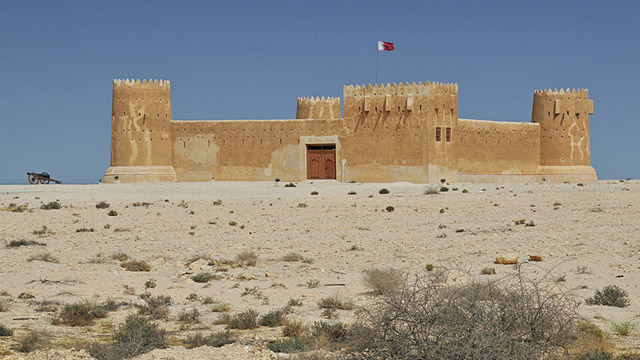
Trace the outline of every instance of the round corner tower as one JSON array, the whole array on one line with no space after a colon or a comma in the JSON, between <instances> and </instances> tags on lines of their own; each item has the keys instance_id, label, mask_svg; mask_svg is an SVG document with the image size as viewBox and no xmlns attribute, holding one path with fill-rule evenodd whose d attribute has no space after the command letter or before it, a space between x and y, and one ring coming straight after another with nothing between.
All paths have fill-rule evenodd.
<instances>
[{"instance_id":1,"label":"round corner tower","mask_svg":"<svg viewBox=\"0 0 640 360\"><path fill-rule=\"evenodd\" d=\"M175 172L172 166L172 157L170 123L172 119L170 85L169 81L113 80L111 156L111 166L105 175L105 182L170 181L176 181Z\"/></svg>"},{"instance_id":2,"label":"round corner tower","mask_svg":"<svg viewBox=\"0 0 640 360\"><path fill-rule=\"evenodd\" d=\"M534 97L532 115L532 122L540 124L540 165L542 174L563 174L568 175L567 181L572 181L574 175L586 175L585 181L595 181L595 170L591 167L590 158L590 138L589 115L593 113L593 101L588 99L588 89L549 90L534 91Z\"/></svg>"}]
</instances>

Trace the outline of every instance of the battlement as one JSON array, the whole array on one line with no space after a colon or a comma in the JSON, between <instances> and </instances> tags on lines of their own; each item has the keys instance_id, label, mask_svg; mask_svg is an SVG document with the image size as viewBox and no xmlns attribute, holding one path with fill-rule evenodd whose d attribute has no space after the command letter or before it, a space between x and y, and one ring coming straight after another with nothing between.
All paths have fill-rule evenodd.
<instances>
[{"instance_id":1,"label":"battlement","mask_svg":"<svg viewBox=\"0 0 640 360\"><path fill-rule=\"evenodd\" d=\"M534 91L534 97L540 99L572 99L576 100L581 99L588 100L588 89L571 89L567 88L566 90L561 88L560 90L556 89L543 89Z\"/></svg>"},{"instance_id":2,"label":"battlement","mask_svg":"<svg viewBox=\"0 0 640 360\"><path fill-rule=\"evenodd\" d=\"M415 82L410 84L407 82L404 84L389 83L385 84L349 85L343 87L344 97L378 96L395 95L403 96L414 95L447 94L457 95L458 91L458 84L434 82L427 82L424 83L420 82L416 84Z\"/></svg>"},{"instance_id":3,"label":"battlement","mask_svg":"<svg viewBox=\"0 0 640 360\"><path fill-rule=\"evenodd\" d=\"M166 80L158 79L153 80L149 78L148 82L145 78L141 82L140 79L114 79L113 82L114 87L119 87L124 86L146 88L157 88L170 89L170 81Z\"/></svg>"},{"instance_id":4,"label":"battlement","mask_svg":"<svg viewBox=\"0 0 640 360\"><path fill-rule=\"evenodd\" d=\"M297 110L296 119L335 119L341 117L341 111L340 98L336 97L329 97L325 98L324 95L322 98L318 97L299 97L297 100Z\"/></svg>"}]
</instances>

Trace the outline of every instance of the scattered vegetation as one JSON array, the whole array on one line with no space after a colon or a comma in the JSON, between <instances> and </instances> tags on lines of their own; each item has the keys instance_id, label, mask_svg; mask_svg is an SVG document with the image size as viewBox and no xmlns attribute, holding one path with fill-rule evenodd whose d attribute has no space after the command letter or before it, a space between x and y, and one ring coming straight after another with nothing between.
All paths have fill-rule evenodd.
<instances>
[{"instance_id":1,"label":"scattered vegetation","mask_svg":"<svg viewBox=\"0 0 640 360\"><path fill-rule=\"evenodd\" d=\"M149 292L142 294L138 297L144 301L144 305L137 305L140 314L149 316L153 319L164 319L168 317L169 311L168 306L172 304L172 300L170 296L162 295L152 296Z\"/></svg>"},{"instance_id":2,"label":"scattered vegetation","mask_svg":"<svg viewBox=\"0 0 640 360\"><path fill-rule=\"evenodd\" d=\"M245 267L251 266L255 266L257 263L258 257L254 252L249 250L245 250L237 255L235 259L237 265Z\"/></svg>"},{"instance_id":3,"label":"scattered vegetation","mask_svg":"<svg viewBox=\"0 0 640 360\"><path fill-rule=\"evenodd\" d=\"M308 280L305 285L310 289L313 288L318 288L320 285L320 281L316 279L310 279L312 280Z\"/></svg>"},{"instance_id":4,"label":"scattered vegetation","mask_svg":"<svg viewBox=\"0 0 640 360\"><path fill-rule=\"evenodd\" d=\"M309 194L314 195L318 195L319 194L318 191L313 191Z\"/></svg>"},{"instance_id":5,"label":"scattered vegetation","mask_svg":"<svg viewBox=\"0 0 640 360\"><path fill-rule=\"evenodd\" d=\"M316 322L312 325L310 334L306 335L307 331L306 327L302 327L303 331L286 339L267 344L268 348L275 352L294 353L305 352L322 348L333 350L340 348L345 343L347 332L347 328L341 323L331 324L323 321L321 322Z\"/></svg>"},{"instance_id":6,"label":"scattered vegetation","mask_svg":"<svg viewBox=\"0 0 640 360\"><path fill-rule=\"evenodd\" d=\"M213 303L212 310L214 312L227 312L231 310L231 306L229 304L223 303L215 303L214 305Z\"/></svg>"},{"instance_id":7,"label":"scattered vegetation","mask_svg":"<svg viewBox=\"0 0 640 360\"><path fill-rule=\"evenodd\" d=\"M106 209L110 207L110 206L111 205L104 201L102 201L98 203L94 206L98 209Z\"/></svg>"},{"instance_id":8,"label":"scattered vegetation","mask_svg":"<svg viewBox=\"0 0 640 360\"><path fill-rule=\"evenodd\" d=\"M69 326L83 326L90 325L97 319L105 318L109 311L104 306L85 301L72 304L68 304L63 307L58 315L54 320L54 324L61 324Z\"/></svg>"},{"instance_id":9,"label":"scattered vegetation","mask_svg":"<svg viewBox=\"0 0 640 360\"><path fill-rule=\"evenodd\" d=\"M260 318L259 325L262 326L273 327L277 327L283 325L285 321L287 313L287 309L280 309L274 310L269 312L265 314Z\"/></svg>"},{"instance_id":10,"label":"scattered vegetation","mask_svg":"<svg viewBox=\"0 0 640 360\"><path fill-rule=\"evenodd\" d=\"M195 324L200 323L201 314L200 313L197 309L193 309L189 311L185 310L181 311L178 316L178 321L183 323L190 324Z\"/></svg>"},{"instance_id":11,"label":"scattered vegetation","mask_svg":"<svg viewBox=\"0 0 640 360\"><path fill-rule=\"evenodd\" d=\"M124 324L118 327L113 335L115 343L111 344L95 343L91 344L87 349L90 355L99 360L118 360L133 357L150 351L156 348L163 348L167 347L166 333L150 320L144 316L133 314L127 317Z\"/></svg>"},{"instance_id":12,"label":"scattered vegetation","mask_svg":"<svg viewBox=\"0 0 640 360\"><path fill-rule=\"evenodd\" d=\"M250 310L235 314L236 315L223 314L219 323L226 324L228 329L237 329L241 330L252 329L258 327L258 313L254 310L250 309Z\"/></svg>"},{"instance_id":13,"label":"scattered vegetation","mask_svg":"<svg viewBox=\"0 0 640 360\"><path fill-rule=\"evenodd\" d=\"M230 221L229 224L231 226L236 226L237 224L238 223L234 221Z\"/></svg>"},{"instance_id":14,"label":"scattered vegetation","mask_svg":"<svg viewBox=\"0 0 640 360\"><path fill-rule=\"evenodd\" d=\"M121 267L126 268L124 269L128 271L145 272L149 272L151 269L150 265L146 262L142 260L132 260L121 263Z\"/></svg>"},{"instance_id":15,"label":"scattered vegetation","mask_svg":"<svg viewBox=\"0 0 640 360\"><path fill-rule=\"evenodd\" d=\"M282 332L283 336L291 337L294 336L300 336L308 332L308 328L304 325L302 321L285 320L283 325Z\"/></svg>"},{"instance_id":16,"label":"scattered vegetation","mask_svg":"<svg viewBox=\"0 0 640 360\"><path fill-rule=\"evenodd\" d=\"M40 261L52 263L59 263L59 260L53 256L49 253L42 253L36 255L30 256L27 260L28 262L35 261Z\"/></svg>"},{"instance_id":17,"label":"scattered vegetation","mask_svg":"<svg viewBox=\"0 0 640 360\"><path fill-rule=\"evenodd\" d=\"M371 303L360 312L351 333L354 340L354 352L365 354L367 358L428 359L535 359L562 352L574 340L577 304L562 293L562 289L553 283L545 284L528 280L519 276L505 279L498 283L473 282L463 285L441 286L440 274L430 274L419 277L413 282L404 286L402 291L386 293L379 297L373 298Z\"/></svg>"},{"instance_id":18,"label":"scattered vegetation","mask_svg":"<svg viewBox=\"0 0 640 360\"><path fill-rule=\"evenodd\" d=\"M50 210L59 209L61 208L61 204L57 201L53 201L46 204L41 205L41 207L40 208L44 210Z\"/></svg>"},{"instance_id":19,"label":"scattered vegetation","mask_svg":"<svg viewBox=\"0 0 640 360\"><path fill-rule=\"evenodd\" d=\"M110 255L110 258L114 260L123 262L129 259L129 256L125 253L121 251L119 251Z\"/></svg>"},{"instance_id":20,"label":"scattered vegetation","mask_svg":"<svg viewBox=\"0 0 640 360\"><path fill-rule=\"evenodd\" d=\"M635 328L635 324L630 322L614 322L612 325L612 329L615 334L617 335L624 336L628 336Z\"/></svg>"},{"instance_id":21,"label":"scattered vegetation","mask_svg":"<svg viewBox=\"0 0 640 360\"><path fill-rule=\"evenodd\" d=\"M76 230L76 233L85 232L93 232L95 231L94 228L80 228Z\"/></svg>"},{"instance_id":22,"label":"scattered vegetation","mask_svg":"<svg viewBox=\"0 0 640 360\"><path fill-rule=\"evenodd\" d=\"M348 195L356 195L358 194L354 191L350 191L349 190Z\"/></svg>"},{"instance_id":23,"label":"scattered vegetation","mask_svg":"<svg viewBox=\"0 0 640 360\"><path fill-rule=\"evenodd\" d=\"M430 184L426 186L424 191L423 194L426 195L434 195L439 194L440 190L440 186L437 184Z\"/></svg>"},{"instance_id":24,"label":"scattered vegetation","mask_svg":"<svg viewBox=\"0 0 640 360\"><path fill-rule=\"evenodd\" d=\"M118 212L114 210L110 210L107 214L109 216L117 216L118 214Z\"/></svg>"},{"instance_id":25,"label":"scattered vegetation","mask_svg":"<svg viewBox=\"0 0 640 360\"><path fill-rule=\"evenodd\" d=\"M439 191L442 192L448 192L449 190L449 188L444 186L440 188Z\"/></svg>"},{"instance_id":26,"label":"scattered vegetation","mask_svg":"<svg viewBox=\"0 0 640 360\"><path fill-rule=\"evenodd\" d=\"M354 304L350 301L346 300L341 296L337 293L333 295L322 299L318 302L318 306L323 309L351 310L354 308Z\"/></svg>"},{"instance_id":27,"label":"scattered vegetation","mask_svg":"<svg viewBox=\"0 0 640 360\"><path fill-rule=\"evenodd\" d=\"M374 294L379 295L389 292L394 292L399 290L404 285L404 274L400 271L396 269L373 268L375 269L365 270L363 278L364 285L374 293Z\"/></svg>"},{"instance_id":28,"label":"scattered vegetation","mask_svg":"<svg viewBox=\"0 0 640 360\"><path fill-rule=\"evenodd\" d=\"M23 246L29 246L33 245L42 246L46 246L46 244L32 240L27 240L22 239L18 240L12 240L7 243L6 247L9 248L15 248Z\"/></svg>"},{"instance_id":29,"label":"scattered vegetation","mask_svg":"<svg viewBox=\"0 0 640 360\"><path fill-rule=\"evenodd\" d=\"M226 331L222 332L213 332L206 336L204 336L200 333L188 336L185 342L185 347L189 349L203 346L220 347L225 345L230 344L235 342L235 338L230 331Z\"/></svg>"},{"instance_id":30,"label":"scattered vegetation","mask_svg":"<svg viewBox=\"0 0 640 360\"><path fill-rule=\"evenodd\" d=\"M4 312L8 311L10 306L9 305L9 301L5 300L0 300L0 312Z\"/></svg>"},{"instance_id":31,"label":"scattered vegetation","mask_svg":"<svg viewBox=\"0 0 640 360\"><path fill-rule=\"evenodd\" d=\"M289 184L285 184L284 187L295 187L297 186L293 183L287 183Z\"/></svg>"},{"instance_id":32,"label":"scattered vegetation","mask_svg":"<svg viewBox=\"0 0 640 360\"><path fill-rule=\"evenodd\" d=\"M13 335L13 330L5 326L4 324L0 323L0 337L8 337Z\"/></svg>"},{"instance_id":33,"label":"scattered vegetation","mask_svg":"<svg viewBox=\"0 0 640 360\"><path fill-rule=\"evenodd\" d=\"M41 228L42 229L37 229L32 231L32 234L37 235L41 235L39 236L45 235L52 232L47 228L48 227L43 225Z\"/></svg>"},{"instance_id":34,"label":"scattered vegetation","mask_svg":"<svg viewBox=\"0 0 640 360\"><path fill-rule=\"evenodd\" d=\"M392 206L388 206L384 209L388 212L392 212L396 209Z\"/></svg>"},{"instance_id":35,"label":"scattered vegetation","mask_svg":"<svg viewBox=\"0 0 640 360\"><path fill-rule=\"evenodd\" d=\"M294 307L298 307L303 305L303 301L298 299L290 298L287 304L287 306Z\"/></svg>"},{"instance_id":36,"label":"scattered vegetation","mask_svg":"<svg viewBox=\"0 0 640 360\"><path fill-rule=\"evenodd\" d=\"M425 270L430 272L434 270L434 265L430 263L429 263L425 265Z\"/></svg>"},{"instance_id":37,"label":"scattered vegetation","mask_svg":"<svg viewBox=\"0 0 640 360\"><path fill-rule=\"evenodd\" d=\"M50 335L46 332L38 330L30 330L27 334L20 338L14 349L15 350L22 353L28 353L36 350L45 348L49 346L50 342Z\"/></svg>"},{"instance_id":38,"label":"scattered vegetation","mask_svg":"<svg viewBox=\"0 0 640 360\"><path fill-rule=\"evenodd\" d=\"M144 287L145 285L145 289L154 288L157 286L155 279L149 279L145 282Z\"/></svg>"},{"instance_id":39,"label":"scattered vegetation","mask_svg":"<svg viewBox=\"0 0 640 360\"><path fill-rule=\"evenodd\" d=\"M615 285L610 285L603 288L602 291L598 290L597 289L593 297L586 299L587 305L602 305L622 308L626 307L630 305L630 301L627 292L619 287Z\"/></svg>"},{"instance_id":40,"label":"scattered vegetation","mask_svg":"<svg viewBox=\"0 0 640 360\"><path fill-rule=\"evenodd\" d=\"M388 194L390 193L388 189L384 188L383 188L379 190L379 194Z\"/></svg>"}]
</instances>

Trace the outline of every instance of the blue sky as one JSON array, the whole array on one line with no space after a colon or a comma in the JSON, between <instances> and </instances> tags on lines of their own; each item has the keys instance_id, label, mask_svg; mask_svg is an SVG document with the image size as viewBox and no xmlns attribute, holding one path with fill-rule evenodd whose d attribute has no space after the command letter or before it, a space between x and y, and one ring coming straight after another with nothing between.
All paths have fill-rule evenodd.
<instances>
[{"instance_id":1,"label":"blue sky","mask_svg":"<svg viewBox=\"0 0 640 360\"><path fill-rule=\"evenodd\" d=\"M342 96L342 84L374 83L377 39L395 42L396 51L381 54L379 82L436 81L459 83L459 117L529 122L534 88L589 88L596 109L591 118L592 163L601 179L640 178L640 127L637 108L640 98L640 1L597 2L593 1L406 1L340 1L201 1L179 2L151 1L3 1L0 5L0 184L26 183L26 171L46 171L67 183L96 183L109 166L112 82L114 78L167 79L171 81L174 120L295 118L297 96Z\"/></svg>"}]
</instances>

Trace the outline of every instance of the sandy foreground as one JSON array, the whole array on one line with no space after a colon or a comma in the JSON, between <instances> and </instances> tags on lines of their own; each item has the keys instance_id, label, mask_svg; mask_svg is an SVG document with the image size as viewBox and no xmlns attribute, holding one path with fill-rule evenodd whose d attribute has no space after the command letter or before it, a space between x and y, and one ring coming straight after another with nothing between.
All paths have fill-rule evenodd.
<instances>
[{"instance_id":1,"label":"sandy foreground","mask_svg":"<svg viewBox=\"0 0 640 360\"><path fill-rule=\"evenodd\" d=\"M65 304L86 300L101 302L109 298L140 303L139 294L168 295L174 300L168 320L159 322L176 340L193 333L225 329L213 323L220 315L211 311L211 305L187 298L191 294L229 304L232 312L254 309L262 314L285 306L291 298L303 301L291 317L310 323L323 319L317 302L325 296L337 294L364 306L368 298L362 281L363 270L386 266L412 273L423 273L426 263L444 267L455 264L477 275L486 266L496 268L496 278L514 273L514 266L493 264L497 256L516 253L523 262L531 255L541 256L545 261L522 265L525 275L535 278L549 273L567 279L562 284L570 295L583 299L607 285L618 285L629 293L631 305L625 308L580 305L579 313L611 334L618 350L640 350L640 181L601 181L596 184L450 184L459 190L424 196L425 185L404 183L382 184L348 184L331 181L300 182L294 189L266 182L226 182L194 183L0 186L0 210L12 204L29 206L26 212L0 211L0 290L9 294L0 298L9 304L8 310L0 313L0 322L15 331L13 337L0 337L0 354L8 355L19 337L31 329L41 329L53 334L53 344L65 348L96 339L108 340L113 328L136 308L121 309L88 327L52 326L53 313L36 311L35 301L54 300ZM220 358L251 359L274 358L263 342L281 338L280 328L263 328L238 333L240 342L217 349L203 348L190 350L174 347L145 354L144 359ZM210 266L187 267L187 260L202 254L217 259L232 259L243 250L252 250L260 257L256 266L231 268L218 274L223 278L203 284L189 278ZM108 256L117 252L124 252L131 258L149 262L151 272L128 272ZM202 323L185 328L175 320L179 311L197 309L202 313ZM613 334L612 323L624 321L639 324L626 338ZM10 240L36 240L47 246L4 247ZM282 256L294 251L314 262L282 262ZM28 257L48 252L60 262L27 261ZM40 205L57 200L64 206L60 210L41 210ZM338 311L339 321L352 321L353 311ZM515 225L514 220L534 221L535 226ZM109 209L97 209L95 205L102 200L110 204ZM145 282L154 278L157 287L145 290ZM321 286L311 289L305 284L316 279ZM106 260L102 263L91 262L100 254ZM22 293L33 295L33 299L18 299ZM390 189L388 196L377 193L382 188ZM108 210L117 210L118 216L108 216ZM32 234L46 226L46 234Z\"/></svg>"}]
</instances>

